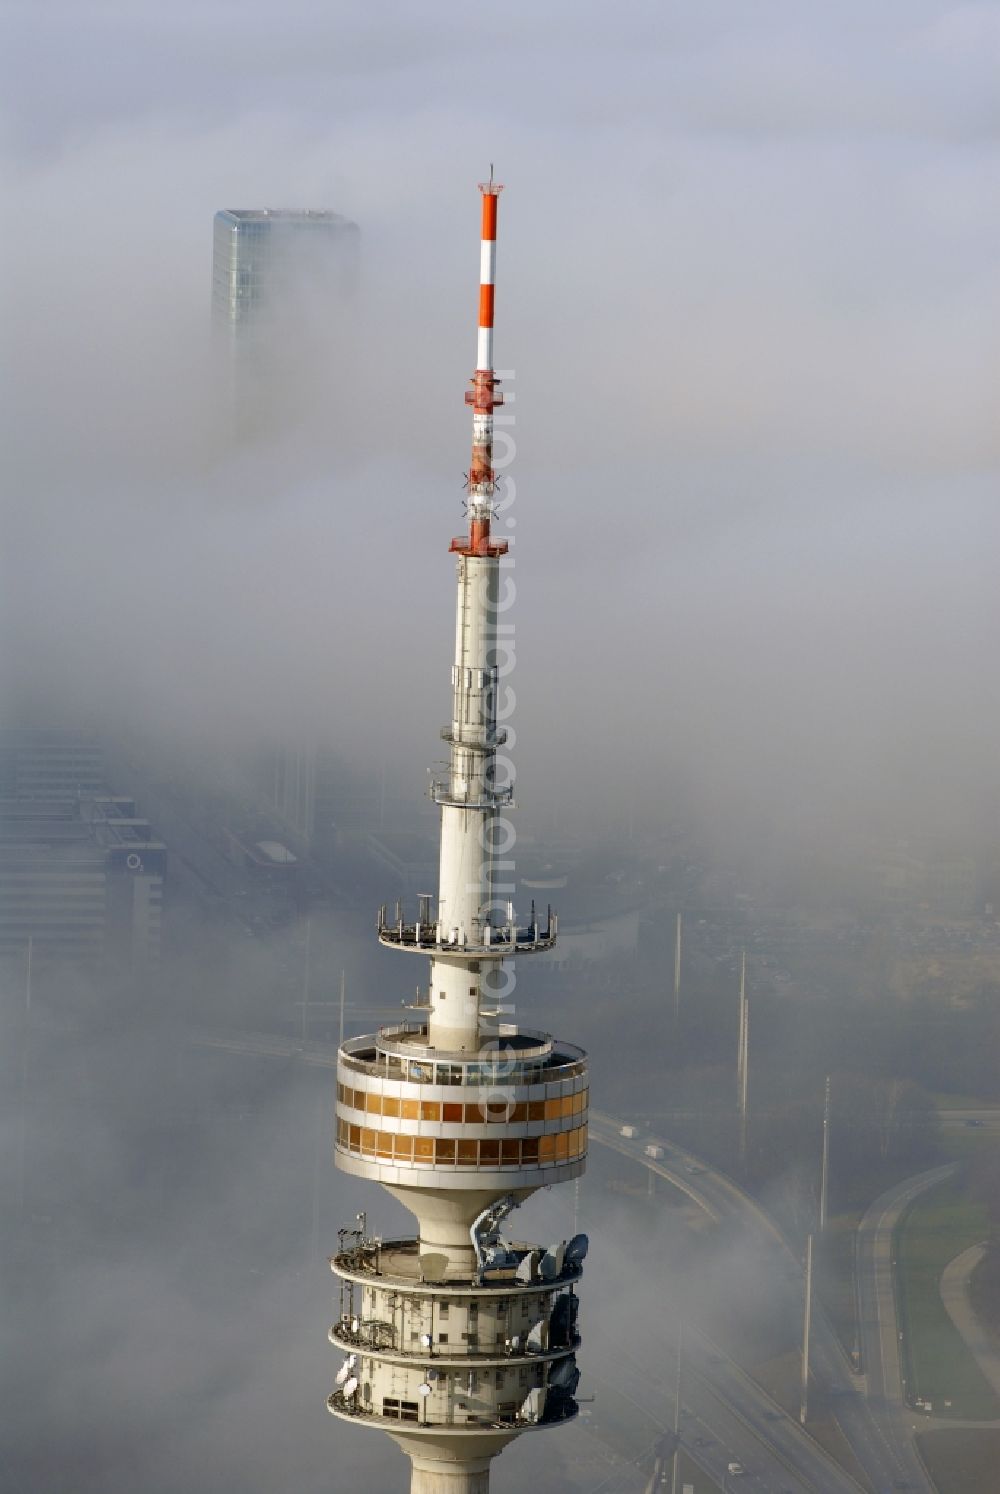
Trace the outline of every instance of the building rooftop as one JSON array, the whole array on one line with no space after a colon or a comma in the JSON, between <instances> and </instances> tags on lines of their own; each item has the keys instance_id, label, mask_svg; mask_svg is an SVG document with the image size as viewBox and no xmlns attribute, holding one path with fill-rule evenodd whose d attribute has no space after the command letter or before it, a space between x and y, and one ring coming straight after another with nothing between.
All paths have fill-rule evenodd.
<instances>
[{"instance_id":1,"label":"building rooftop","mask_svg":"<svg viewBox=\"0 0 1000 1494\"><path fill-rule=\"evenodd\" d=\"M220 210L216 216L220 218L229 218L238 222L270 222L298 224L303 223L318 223L348 227L354 229L357 225L345 216L328 209L281 209L259 208L257 209L230 209Z\"/></svg>"}]
</instances>

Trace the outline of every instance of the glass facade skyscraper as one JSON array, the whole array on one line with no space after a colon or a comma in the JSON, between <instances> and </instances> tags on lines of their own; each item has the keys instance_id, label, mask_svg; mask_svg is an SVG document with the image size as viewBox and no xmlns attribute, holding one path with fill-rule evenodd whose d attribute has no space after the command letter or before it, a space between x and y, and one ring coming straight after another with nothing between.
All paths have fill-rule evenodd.
<instances>
[{"instance_id":1,"label":"glass facade skyscraper","mask_svg":"<svg viewBox=\"0 0 1000 1494\"><path fill-rule=\"evenodd\" d=\"M212 304L214 324L234 337L262 334L277 326L312 294L347 294L357 273L359 231L357 225L340 214L325 210L230 209L217 212L214 219Z\"/></svg>"}]
</instances>

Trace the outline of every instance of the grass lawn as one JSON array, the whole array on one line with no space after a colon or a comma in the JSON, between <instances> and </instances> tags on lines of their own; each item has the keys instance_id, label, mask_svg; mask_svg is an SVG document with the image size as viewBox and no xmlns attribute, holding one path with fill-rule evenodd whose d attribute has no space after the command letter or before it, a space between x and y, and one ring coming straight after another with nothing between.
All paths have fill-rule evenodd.
<instances>
[{"instance_id":1,"label":"grass lawn","mask_svg":"<svg viewBox=\"0 0 1000 1494\"><path fill-rule=\"evenodd\" d=\"M932 1402L935 1415L976 1420L1000 1418L1000 1404L944 1309L939 1290L941 1272L954 1256L986 1235L986 1222L983 1209L968 1199L961 1183L950 1181L922 1195L904 1215L895 1238L896 1277L908 1399L922 1398Z\"/></svg>"},{"instance_id":2,"label":"grass lawn","mask_svg":"<svg viewBox=\"0 0 1000 1494\"><path fill-rule=\"evenodd\" d=\"M931 1097L936 1107L940 1111L987 1109L996 1109L1000 1103L994 1098L984 1098L977 1096L947 1092L934 1092Z\"/></svg>"},{"instance_id":3,"label":"grass lawn","mask_svg":"<svg viewBox=\"0 0 1000 1494\"><path fill-rule=\"evenodd\" d=\"M962 1162L974 1160L981 1155L997 1148L997 1132L986 1129L962 1129L955 1130L949 1129L942 1132L939 1148L942 1162L957 1161Z\"/></svg>"},{"instance_id":4,"label":"grass lawn","mask_svg":"<svg viewBox=\"0 0 1000 1494\"><path fill-rule=\"evenodd\" d=\"M997 1487L1000 1464L1000 1430L971 1429L963 1430L956 1429L921 1433L917 1439L922 1455L939 1494L991 1494Z\"/></svg>"}]
</instances>

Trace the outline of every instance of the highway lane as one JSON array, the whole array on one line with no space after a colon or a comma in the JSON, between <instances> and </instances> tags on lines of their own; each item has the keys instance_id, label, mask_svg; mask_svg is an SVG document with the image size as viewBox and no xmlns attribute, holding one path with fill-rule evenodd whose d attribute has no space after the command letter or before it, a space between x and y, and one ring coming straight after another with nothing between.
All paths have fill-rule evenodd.
<instances>
[{"instance_id":1,"label":"highway lane","mask_svg":"<svg viewBox=\"0 0 1000 1494\"><path fill-rule=\"evenodd\" d=\"M762 1397L758 1386L714 1346L705 1341L692 1344L690 1356L686 1355L679 1441L688 1457L721 1487L730 1462L737 1461L745 1472L729 1477L729 1487L759 1494L860 1494L860 1486L767 1397ZM673 1386L657 1371L616 1355L617 1372L613 1384L588 1370L588 1382L593 1382L600 1403L611 1389L645 1411L658 1433L641 1460L647 1468L652 1460L668 1464L673 1435L665 1424L666 1408L673 1395ZM616 1494L632 1486L630 1477L623 1472L604 1478L590 1494Z\"/></svg>"},{"instance_id":2,"label":"highway lane","mask_svg":"<svg viewBox=\"0 0 1000 1494\"><path fill-rule=\"evenodd\" d=\"M1000 1108L990 1107L988 1108L965 1108L961 1109L941 1108L937 1111L942 1126L952 1129L962 1127L1000 1130Z\"/></svg>"},{"instance_id":3,"label":"highway lane","mask_svg":"<svg viewBox=\"0 0 1000 1494\"><path fill-rule=\"evenodd\" d=\"M751 1377L717 1346L695 1331L686 1335L687 1365L709 1390L767 1451L771 1462L784 1468L784 1484L810 1490L822 1490L826 1494L858 1494L858 1483L756 1384ZM747 1456L756 1460L756 1455L748 1450Z\"/></svg>"},{"instance_id":4,"label":"highway lane","mask_svg":"<svg viewBox=\"0 0 1000 1494\"><path fill-rule=\"evenodd\" d=\"M851 1371L844 1351L821 1309L814 1302L811 1373L835 1400L834 1418L874 1490L883 1494L903 1484L917 1494L935 1494L922 1467L909 1432L901 1434L898 1415L864 1393L865 1387ZM609 1146L670 1181L717 1220L726 1220L750 1235L779 1247L797 1276L801 1277L801 1265L766 1212L734 1183L691 1153L661 1138L642 1132L634 1138L622 1137L619 1119L590 1111L590 1139ZM664 1155L657 1160L644 1154L647 1143L660 1147Z\"/></svg>"},{"instance_id":5,"label":"highway lane","mask_svg":"<svg viewBox=\"0 0 1000 1494\"><path fill-rule=\"evenodd\" d=\"M918 1455L913 1440L914 1422L905 1402L893 1273L893 1233L905 1209L923 1192L950 1177L958 1164L948 1164L924 1172L885 1191L870 1207L859 1225L857 1252L859 1319L863 1364L871 1407L900 1471L896 1476L905 1479L914 1489L933 1491Z\"/></svg>"},{"instance_id":6,"label":"highway lane","mask_svg":"<svg viewBox=\"0 0 1000 1494\"><path fill-rule=\"evenodd\" d=\"M708 1402L692 1388L697 1382L685 1387L685 1401L702 1421L704 1431L727 1450L727 1460L705 1456L681 1430L685 1449L715 1478L729 1459L766 1468L771 1488L856 1492L860 1486L730 1358L693 1329L688 1329L685 1357L715 1400ZM677 1187L713 1219L730 1223L765 1240L770 1255L779 1249L791 1286L801 1292L801 1267L768 1215L732 1181L707 1166L699 1157L663 1139L643 1134L634 1138L622 1137L620 1119L590 1111L590 1139L641 1164ZM842 1395L857 1402L849 1439L862 1447L861 1467L875 1467L885 1483L875 1488L891 1488L894 1476L888 1456L838 1344L831 1353L814 1350L813 1363L821 1378L829 1378ZM662 1385L650 1409L662 1422L664 1397L672 1394L672 1381L667 1386L654 1366L642 1365L648 1386ZM656 1159L645 1154L646 1144L659 1146L663 1156ZM632 1386L629 1398L637 1403L643 1397L639 1386ZM848 1408L838 1402L838 1412Z\"/></svg>"}]
</instances>

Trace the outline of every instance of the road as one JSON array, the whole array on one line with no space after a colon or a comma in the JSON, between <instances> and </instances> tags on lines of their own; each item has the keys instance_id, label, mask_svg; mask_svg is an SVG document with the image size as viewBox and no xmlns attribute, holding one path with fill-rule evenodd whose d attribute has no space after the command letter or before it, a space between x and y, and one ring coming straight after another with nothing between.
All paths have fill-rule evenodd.
<instances>
[{"instance_id":1,"label":"road","mask_svg":"<svg viewBox=\"0 0 1000 1494\"><path fill-rule=\"evenodd\" d=\"M877 1494L904 1487L918 1494L935 1494L916 1452L911 1422L903 1417L900 1396L895 1403L888 1401L880 1382L874 1389L870 1377L865 1388L851 1372L842 1348L824 1315L814 1302L811 1365L812 1374L836 1401L836 1423ZM780 1247L797 1273L802 1267L765 1211L733 1182L689 1152L663 1139L643 1133L632 1139L623 1137L619 1119L590 1111L590 1139L609 1146L670 1181L717 1220L727 1220L746 1234ZM861 1298L861 1317L865 1321L881 1312L884 1322L890 1309L885 1300L886 1279L879 1279L880 1292ZM662 1148L663 1158L653 1159L644 1153L647 1143ZM893 1324L896 1317L889 1262L888 1284ZM929 1186L949 1169L935 1169L922 1186ZM867 1255L859 1233L859 1269ZM911 1181L890 1192L904 1194L919 1179ZM869 1346L863 1339L863 1352L867 1358ZM884 1361L880 1350L877 1364Z\"/></svg>"},{"instance_id":2,"label":"road","mask_svg":"<svg viewBox=\"0 0 1000 1494\"><path fill-rule=\"evenodd\" d=\"M732 1361L708 1341L685 1330L685 1358L680 1438L685 1454L722 1488L730 1461L738 1461L745 1472L728 1480L728 1487L755 1494L859 1494L859 1485L846 1473ZM656 1368L618 1357L613 1386L588 1369L588 1382L593 1382L600 1403L611 1404L607 1393L612 1389L648 1415L652 1437L645 1463L668 1460L673 1438L662 1420L673 1390ZM589 1494L620 1494L635 1487L633 1477L626 1471L604 1478Z\"/></svg>"},{"instance_id":3,"label":"road","mask_svg":"<svg viewBox=\"0 0 1000 1494\"><path fill-rule=\"evenodd\" d=\"M938 1113L942 1126L952 1129L963 1127L1000 1130L1000 1108L990 1107L988 1108L961 1109L939 1108Z\"/></svg>"},{"instance_id":4,"label":"road","mask_svg":"<svg viewBox=\"0 0 1000 1494\"><path fill-rule=\"evenodd\" d=\"M893 1275L893 1233L904 1211L919 1194L950 1177L958 1164L950 1164L926 1171L887 1190L869 1207L858 1228L857 1259L858 1301L862 1356L871 1408L903 1478L916 1490L933 1490L917 1454L913 1437L914 1425L912 1413L906 1408L900 1357L900 1343Z\"/></svg>"}]
</instances>

